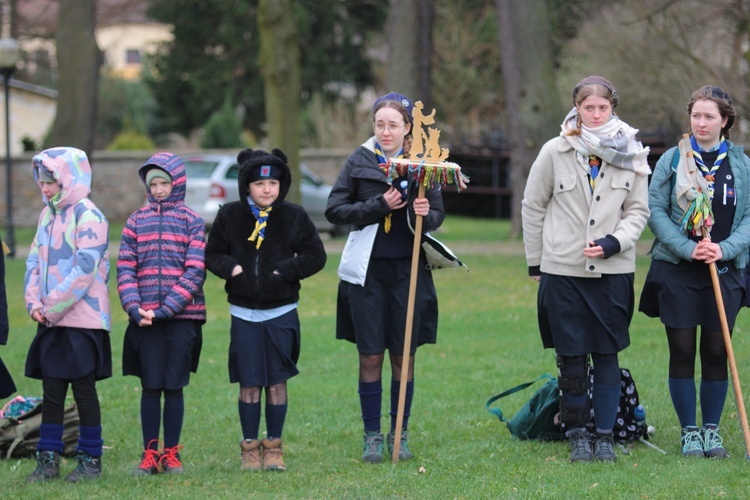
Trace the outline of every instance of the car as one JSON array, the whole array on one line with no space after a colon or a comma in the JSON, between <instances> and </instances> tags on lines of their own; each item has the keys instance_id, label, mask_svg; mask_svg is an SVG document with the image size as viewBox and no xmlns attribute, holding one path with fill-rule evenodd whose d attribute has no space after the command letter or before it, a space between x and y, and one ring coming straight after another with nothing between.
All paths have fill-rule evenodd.
<instances>
[{"instance_id":1,"label":"car","mask_svg":"<svg viewBox=\"0 0 750 500\"><path fill-rule=\"evenodd\" d=\"M187 178L185 203L202 217L209 230L221 205L239 199L238 180L239 167L235 156L219 154L195 154L183 156ZM318 175L305 165L300 165L300 193L303 206L319 232L326 232L334 236L340 236L348 233L350 227L331 224L325 217L326 203L332 186L324 182Z\"/></svg>"}]
</instances>

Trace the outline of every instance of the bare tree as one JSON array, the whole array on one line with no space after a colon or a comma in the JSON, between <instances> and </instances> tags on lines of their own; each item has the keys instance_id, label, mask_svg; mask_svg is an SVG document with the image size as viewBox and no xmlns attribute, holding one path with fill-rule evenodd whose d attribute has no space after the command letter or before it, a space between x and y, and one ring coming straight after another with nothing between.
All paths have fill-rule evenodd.
<instances>
[{"instance_id":1,"label":"bare tree","mask_svg":"<svg viewBox=\"0 0 750 500\"><path fill-rule=\"evenodd\" d=\"M395 91L403 94L413 99L418 99L417 94L419 89L417 79L420 54L419 47L419 37L422 21L431 25L430 20L418 19L420 0L390 0L386 32L388 50L386 83L387 91Z\"/></svg>"},{"instance_id":2,"label":"bare tree","mask_svg":"<svg viewBox=\"0 0 750 500\"><path fill-rule=\"evenodd\" d=\"M577 28L577 37L563 48L558 83L568 88L584 75L595 73L608 77L616 86L621 97L617 112L628 122L640 129L642 137L653 135L665 140L668 145L676 142L687 127L686 104L692 91L705 84L718 85L730 93L740 116L748 116L750 109L748 90L750 79L747 62L750 58L750 15L747 0L717 0L710 2L698 0L673 0L658 2L646 0L622 0L590 13ZM738 120L732 132L732 140L742 143L749 137L746 122Z\"/></svg>"},{"instance_id":3,"label":"bare tree","mask_svg":"<svg viewBox=\"0 0 750 500\"><path fill-rule=\"evenodd\" d=\"M60 0L58 14L58 29L56 37L58 68L58 103L56 115L49 138L50 145L58 145L75 146L90 153L94 147L99 71L103 58L95 37L95 0Z\"/></svg>"},{"instance_id":4,"label":"bare tree","mask_svg":"<svg viewBox=\"0 0 750 500\"><path fill-rule=\"evenodd\" d=\"M529 170L542 144L557 133L563 117L563 108L556 87L549 27L550 21L546 0L526 0L522 2L511 0L496 0L503 76L505 87L508 137L510 148L512 202L511 236L518 236L521 232L521 203Z\"/></svg>"},{"instance_id":5,"label":"bare tree","mask_svg":"<svg viewBox=\"0 0 750 500\"><path fill-rule=\"evenodd\" d=\"M504 112L502 78L498 38L497 19L494 2L479 6L473 0L451 0L438 2L435 15L434 63L432 83L432 97L438 111L437 118L442 133L441 137L453 147L462 146L500 146L501 137L497 132L502 129L500 116Z\"/></svg>"},{"instance_id":6,"label":"bare tree","mask_svg":"<svg viewBox=\"0 0 750 500\"><path fill-rule=\"evenodd\" d=\"M432 69L433 37L433 30L435 10L434 0L419 0L418 13L418 32L419 30L417 69L417 92L415 96L424 103L426 109L432 109L432 87L431 83Z\"/></svg>"},{"instance_id":7,"label":"bare tree","mask_svg":"<svg viewBox=\"0 0 750 500\"><path fill-rule=\"evenodd\" d=\"M260 65L264 83L265 105L269 142L272 148L279 148L286 154L295 179L300 180L298 175L300 134L298 121L300 92L300 64L299 49L296 34L296 25L290 0L259 0L257 18L260 40ZM294 182L289 194L290 200L299 200L299 182Z\"/></svg>"}]
</instances>

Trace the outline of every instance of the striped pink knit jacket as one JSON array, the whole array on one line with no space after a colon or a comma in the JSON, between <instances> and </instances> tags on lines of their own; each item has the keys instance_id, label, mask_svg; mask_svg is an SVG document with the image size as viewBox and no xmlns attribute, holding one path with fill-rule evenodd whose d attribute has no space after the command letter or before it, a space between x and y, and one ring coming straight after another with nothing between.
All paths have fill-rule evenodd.
<instances>
[{"instance_id":1,"label":"striped pink knit jacket","mask_svg":"<svg viewBox=\"0 0 750 500\"><path fill-rule=\"evenodd\" d=\"M146 172L154 167L162 168L172 176L172 193L164 200L158 201L149 194L149 204L135 211L128 219L123 229L117 265L117 276L118 290L122 306L132 321L138 322L141 318L137 308L154 310L156 320L175 319L187 319L205 322L206 316L205 300L202 287L205 280L205 225L203 220L191 209L184 204L186 185L185 167L180 157L171 153L156 153L138 171L145 186Z\"/></svg>"}]
</instances>

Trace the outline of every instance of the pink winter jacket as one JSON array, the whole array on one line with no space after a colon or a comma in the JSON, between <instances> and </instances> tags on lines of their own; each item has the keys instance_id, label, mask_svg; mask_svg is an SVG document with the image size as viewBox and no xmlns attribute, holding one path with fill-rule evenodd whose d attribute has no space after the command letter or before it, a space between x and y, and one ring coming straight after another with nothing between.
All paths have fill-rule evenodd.
<instances>
[{"instance_id":1,"label":"pink winter jacket","mask_svg":"<svg viewBox=\"0 0 750 500\"><path fill-rule=\"evenodd\" d=\"M26 263L25 286L25 299L29 315L40 309L49 326L61 326L110 330L111 326L110 303L108 293L109 261L108 250L108 221L89 198L91 182L91 169L85 152L72 147L59 147L46 150L34 156L32 160L32 168L35 181L39 184L39 170L44 169L61 187L61 191L51 199L42 198L47 205L41 212L36 233Z\"/></svg>"}]
</instances>

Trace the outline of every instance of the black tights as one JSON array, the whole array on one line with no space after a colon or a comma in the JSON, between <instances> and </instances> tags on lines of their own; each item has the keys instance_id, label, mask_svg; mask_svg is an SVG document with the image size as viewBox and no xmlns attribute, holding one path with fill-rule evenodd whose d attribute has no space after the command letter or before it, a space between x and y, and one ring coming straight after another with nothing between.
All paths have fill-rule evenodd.
<instances>
[{"instance_id":1,"label":"black tights","mask_svg":"<svg viewBox=\"0 0 750 500\"><path fill-rule=\"evenodd\" d=\"M695 374L695 361L697 346L697 327L683 329L666 327L667 338L670 352L669 367L669 377L675 379L693 379ZM702 327L700 337L700 350L701 372L702 379L709 381L723 381L728 379L726 348L722 332Z\"/></svg>"},{"instance_id":2,"label":"black tights","mask_svg":"<svg viewBox=\"0 0 750 500\"><path fill-rule=\"evenodd\" d=\"M93 372L87 376L72 380L44 377L42 382L43 388L43 400L42 423L47 424L64 424L64 406L69 382L72 388L80 419L80 426L96 427L101 425L101 415L99 402L95 384L96 380Z\"/></svg>"}]
</instances>

